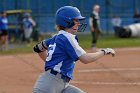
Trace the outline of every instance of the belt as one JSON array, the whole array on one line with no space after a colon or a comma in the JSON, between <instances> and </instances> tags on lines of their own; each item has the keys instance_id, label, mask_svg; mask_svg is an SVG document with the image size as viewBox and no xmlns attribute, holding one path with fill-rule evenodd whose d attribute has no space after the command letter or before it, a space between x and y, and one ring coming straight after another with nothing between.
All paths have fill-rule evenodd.
<instances>
[{"instance_id":1,"label":"belt","mask_svg":"<svg viewBox=\"0 0 140 93\"><path fill-rule=\"evenodd\" d=\"M69 82L70 80L70 78L66 76L65 76L58 72L53 70L53 69L49 69L45 71L49 71L50 70L50 73L56 76L58 74L62 75L61 76L61 80L62 78L65 82Z\"/></svg>"}]
</instances>

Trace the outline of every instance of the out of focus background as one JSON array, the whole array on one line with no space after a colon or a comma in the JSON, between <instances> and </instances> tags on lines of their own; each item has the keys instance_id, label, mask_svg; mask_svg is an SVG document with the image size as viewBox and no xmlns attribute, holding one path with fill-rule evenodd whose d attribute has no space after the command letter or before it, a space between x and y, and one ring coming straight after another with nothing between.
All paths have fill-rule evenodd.
<instances>
[{"instance_id":1,"label":"out of focus background","mask_svg":"<svg viewBox=\"0 0 140 93\"><path fill-rule=\"evenodd\" d=\"M140 5L139 7L140 1L140 0L62 0L64 1L60 0L1 0L0 3L0 11L9 11L8 14L9 24L15 24L15 25L20 23L20 15L22 18L22 13L27 12L31 13L32 17L34 18L38 25L37 24L39 32L51 33L49 32L54 32L56 31L54 27L55 23L54 16L55 18L55 13L57 9L63 6L69 5L74 6L79 8L83 16L86 16L88 21L88 19L92 10L93 5L96 4L100 5L101 9L100 11L101 23L101 27L105 33L112 33L113 29L112 27L111 20L114 15L119 16L120 16L123 21L122 20L122 25L128 25L133 23L134 21L133 17L136 12L139 11L140 11ZM89 28L88 29L87 27L86 32L89 32Z\"/></svg>"},{"instance_id":2,"label":"out of focus background","mask_svg":"<svg viewBox=\"0 0 140 93\"><path fill-rule=\"evenodd\" d=\"M57 32L55 28L55 13L57 9L63 6L69 5L77 7L81 12L82 15L86 17L86 21L88 24L87 29L86 27L85 32L78 32L79 35L80 33L81 38L85 37L84 40L87 40L88 44L84 44L87 45L82 47L89 48L90 48L91 40L91 35L88 21L91 13L93 5L98 4L100 7L100 14L99 12L100 20L100 24L103 35L99 38L102 38L99 40L98 47L106 47L101 45L99 41L105 38L109 38L111 35L111 41L113 37L114 41L119 39L120 41L123 40L118 38L128 38L133 38L133 39L129 39L127 40L134 44L127 45L131 47L131 45L134 46L134 45L138 46L140 45L131 41L132 40L136 40L136 42L139 42L138 39L132 37L139 37L140 31L128 31L131 33L125 33L121 34L122 32L123 28L121 29L120 34L116 37L112 22L113 16L117 16L121 19L121 23L120 26L124 28L129 26L130 25L139 23L140 17L140 8L139 3L140 5L140 0L62 0L13 0L0 0L0 11L3 11L7 13L8 22L8 26L9 38L8 36L9 42L9 49L17 48L19 44L19 47L23 45L24 40L23 25L23 19L25 15L25 13L28 13L33 19L36 23L36 24L33 28L32 36L32 40L30 41L38 41L42 40L51 36ZM137 22L135 22L136 18L134 16L137 14L139 16ZM133 28L128 30L137 30L134 28L138 28L138 30L140 30L138 25L138 27L131 27ZM116 44L115 46L119 45L120 44ZM17 46L13 45L16 44ZM113 46L108 46L111 47Z\"/></svg>"}]
</instances>

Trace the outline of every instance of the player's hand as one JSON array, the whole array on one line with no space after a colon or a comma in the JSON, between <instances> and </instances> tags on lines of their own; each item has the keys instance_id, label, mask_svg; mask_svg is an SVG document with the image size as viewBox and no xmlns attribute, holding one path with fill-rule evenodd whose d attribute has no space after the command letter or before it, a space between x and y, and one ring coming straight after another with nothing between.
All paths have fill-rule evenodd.
<instances>
[{"instance_id":1,"label":"player's hand","mask_svg":"<svg viewBox=\"0 0 140 93\"><path fill-rule=\"evenodd\" d=\"M105 55L110 55L111 54L114 58L115 54L115 51L111 48L108 48L100 50L103 51Z\"/></svg>"}]
</instances>

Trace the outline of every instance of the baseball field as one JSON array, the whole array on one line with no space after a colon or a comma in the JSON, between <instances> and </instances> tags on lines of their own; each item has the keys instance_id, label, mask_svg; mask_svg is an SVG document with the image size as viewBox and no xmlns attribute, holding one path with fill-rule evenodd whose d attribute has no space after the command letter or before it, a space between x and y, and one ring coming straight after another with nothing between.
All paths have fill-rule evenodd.
<instances>
[{"instance_id":1,"label":"baseball field","mask_svg":"<svg viewBox=\"0 0 140 93\"><path fill-rule=\"evenodd\" d=\"M74 74L74 78L70 83L82 89L87 93L140 93L140 48L138 47L135 47L131 48L114 48L116 52L116 56L114 57L109 56L105 56L97 61L93 63L87 64L82 64L82 63L78 61L75 68ZM0 55L0 93L31 93L32 91L33 86L40 73L44 71L44 62L39 58L37 54L30 52L31 53L18 54L4 55ZM90 53L90 49L86 51Z\"/></svg>"},{"instance_id":2,"label":"baseball field","mask_svg":"<svg viewBox=\"0 0 140 93\"><path fill-rule=\"evenodd\" d=\"M70 83L82 89L87 93L139 93L140 91L140 48L121 48L119 49L115 49L117 53L116 55L117 56L112 58L111 56L104 57L97 61L98 62L87 64L85 65L80 62L77 62L76 69L75 67L74 78L72 82ZM1 72L0 79L0 93L31 93L33 85L34 85L35 81L41 72L43 72L43 61L37 56L38 55L33 53L30 53L26 54L10 55L0 56L0 74Z\"/></svg>"}]
</instances>

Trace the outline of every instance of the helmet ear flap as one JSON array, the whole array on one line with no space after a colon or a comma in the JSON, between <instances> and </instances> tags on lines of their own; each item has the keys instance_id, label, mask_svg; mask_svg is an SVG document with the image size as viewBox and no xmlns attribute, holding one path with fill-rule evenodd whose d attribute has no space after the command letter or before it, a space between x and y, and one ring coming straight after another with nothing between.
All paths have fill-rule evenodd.
<instances>
[{"instance_id":1,"label":"helmet ear flap","mask_svg":"<svg viewBox=\"0 0 140 93\"><path fill-rule=\"evenodd\" d=\"M72 28L70 27L74 26L74 22L71 20L72 21L64 20L66 23L68 28Z\"/></svg>"}]
</instances>

